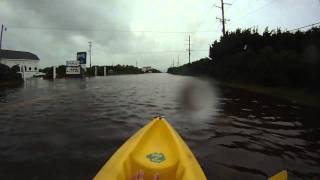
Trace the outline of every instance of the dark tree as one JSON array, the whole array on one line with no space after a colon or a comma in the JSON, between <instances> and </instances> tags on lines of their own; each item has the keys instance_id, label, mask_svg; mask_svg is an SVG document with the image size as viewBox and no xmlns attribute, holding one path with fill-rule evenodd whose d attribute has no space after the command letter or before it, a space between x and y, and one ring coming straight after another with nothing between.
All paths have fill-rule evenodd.
<instances>
[{"instance_id":1,"label":"dark tree","mask_svg":"<svg viewBox=\"0 0 320 180\"><path fill-rule=\"evenodd\" d=\"M311 91L315 91L320 90L320 28L313 28L305 32L298 31L296 32L281 31L280 29L269 31L267 27L264 32L260 35L256 29L246 29L244 30L238 29L234 32L227 32L225 36L220 38L220 42L216 41L211 45L209 55L212 60L206 59L202 59L198 61L175 68L169 68L167 72L177 74L200 75L208 75L224 81L232 82L257 84L265 86L302 88Z\"/></svg>"}]
</instances>

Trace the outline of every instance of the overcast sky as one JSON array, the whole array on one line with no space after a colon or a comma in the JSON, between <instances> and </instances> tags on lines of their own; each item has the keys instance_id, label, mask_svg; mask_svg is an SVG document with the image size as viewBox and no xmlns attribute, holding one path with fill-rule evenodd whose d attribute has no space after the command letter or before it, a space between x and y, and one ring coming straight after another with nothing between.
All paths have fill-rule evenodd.
<instances>
[{"instance_id":1,"label":"overcast sky","mask_svg":"<svg viewBox=\"0 0 320 180\"><path fill-rule=\"evenodd\" d=\"M3 45L4 49L10 49L33 52L39 56L41 67L64 64L66 60L75 60L77 51L88 51L88 41L93 41L92 54L92 65L126 64L135 65L138 61L138 67L151 66L163 70L171 66L174 58L177 65L178 56L180 56L180 65L188 62L187 47L187 39L191 34L192 61L208 56L208 49L210 44L221 36L221 24L215 19L221 15L220 9L211 6L215 4L220 6L220 0L0 0L0 23L5 25L7 29L4 34ZM227 26L227 30L234 30L239 27L243 28L255 26L262 32L267 25L270 29L278 27L285 29L292 29L320 21L320 0L224 0L234 5L226 7L226 17L231 20Z\"/></svg>"}]
</instances>

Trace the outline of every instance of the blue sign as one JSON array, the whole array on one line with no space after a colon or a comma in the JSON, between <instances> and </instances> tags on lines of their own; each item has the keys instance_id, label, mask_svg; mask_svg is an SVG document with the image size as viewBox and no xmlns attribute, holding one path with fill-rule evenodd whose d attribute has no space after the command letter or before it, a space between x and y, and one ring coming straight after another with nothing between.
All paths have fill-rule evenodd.
<instances>
[{"instance_id":1,"label":"blue sign","mask_svg":"<svg viewBox=\"0 0 320 180\"><path fill-rule=\"evenodd\" d=\"M81 62L79 63L82 64L86 64L86 60L87 54L86 52L78 52L77 55L77 61Z\"/></svg>"}]
</instances>

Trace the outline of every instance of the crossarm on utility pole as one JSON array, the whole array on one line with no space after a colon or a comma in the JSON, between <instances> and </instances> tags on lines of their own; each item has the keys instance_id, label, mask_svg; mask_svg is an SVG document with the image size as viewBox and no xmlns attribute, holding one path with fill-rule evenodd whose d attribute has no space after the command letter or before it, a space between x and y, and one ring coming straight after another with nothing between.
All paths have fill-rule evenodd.
<instances>
[{"instance_id":1,"label":"crossarm on utility pole","mask_svg":"<svg viewBox=\"0 0 320 180\"><path fill-rule=\"evenodd\" d=\"M233 5L229 3L225 3L223 2L225 1L221 0L221 7L216 5L213 5L216 7L221 9L222 17L220 18L216 18L221 21L222 25L222 33L224 37L226 33L226 29L225 27L226 21L230 21L225 18L224 5Z\"/></svg>"}]
</instances>

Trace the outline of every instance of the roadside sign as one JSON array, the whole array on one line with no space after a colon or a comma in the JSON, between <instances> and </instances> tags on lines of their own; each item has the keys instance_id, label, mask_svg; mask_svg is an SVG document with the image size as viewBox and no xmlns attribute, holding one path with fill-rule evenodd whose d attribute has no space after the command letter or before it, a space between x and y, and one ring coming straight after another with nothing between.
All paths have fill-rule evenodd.
<instances>
[{"instance_id":1,"label":"roadside sign","mask_svg":"<svg viewBox=\"0 0 320 180\"><path fill-rule=\"evenodd\" d=\"M79 61L66 61L66 74L69 75L79 75L81 73L81 69Z\"/></svg>"},{"instance_id":2,"label":"roadside sign","mask_svg":"<svg viewBox=\"0 0 320 180\"><path fill-rule=\"evenodd\" d=\"M66 69L66 74L69 75L76 75L80 74L81 70L80 66L67 66Z\"/></svg>"},{"instance_id":3,"label":"roadside sign","mask_svg":"<svg viewBox=\"0 0 320 180\"><path fill-rule=\"evenodd\" d=\"M80 63L81 64L86 64L86 60L87 54L86 52L77 52L77 59Z\"/></svg>"},{"instance_id":4,"label":"roadside sign","mask_svg":"<svg viewBox=\"0 0 320 180\"><path fill-rule=\"evenodd\" d=\"M79 66L80 65L79 61L66 61L66 66Z\"/></svg>"}]
</instances>

